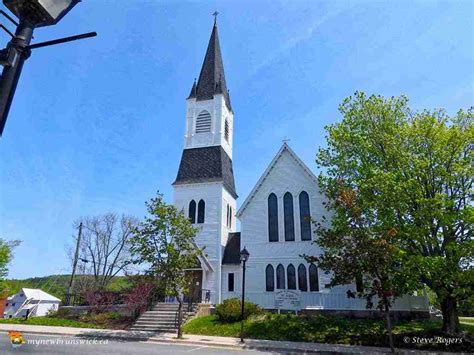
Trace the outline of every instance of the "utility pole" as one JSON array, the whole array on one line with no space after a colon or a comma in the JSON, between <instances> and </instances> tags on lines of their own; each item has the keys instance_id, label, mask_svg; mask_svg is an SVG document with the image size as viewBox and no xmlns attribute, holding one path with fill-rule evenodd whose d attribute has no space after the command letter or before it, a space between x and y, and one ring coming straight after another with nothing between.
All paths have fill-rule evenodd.
<instances>
[{"instance_id":1,"label":"utility pole","mask_svg":"<svg viewBox=\"0 0 474 355\"><path fill-rule=\"evenodd\" d=\"M73 263L73 267L71 276L68 289L67 288L66 301L66 305L70 305L71 301L72 289L73 287L77 264L79 255L79 251L82 232L82 222L80 222L77 240L75 253Z\"/></svg>"}]
</instances>

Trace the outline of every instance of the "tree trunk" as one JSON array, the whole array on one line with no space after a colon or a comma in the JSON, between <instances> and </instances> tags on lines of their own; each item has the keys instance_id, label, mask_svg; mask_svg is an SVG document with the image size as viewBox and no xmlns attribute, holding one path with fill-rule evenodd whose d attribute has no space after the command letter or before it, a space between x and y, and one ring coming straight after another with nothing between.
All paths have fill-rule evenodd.
<instances>
[{"instance_id":1,"label":"tree trunk","mask_svg":"<svg viewBox=\"0 0 474 355\"><path fill-rule=\"evenodd\" d=\"M182 329L181 325L182 321L182 311L183 301L180 295L177 298L179 306L178 307L178 323L177 338L180 339L182 338Z\"/></svg>"},{"instance_id":2,"label":"tree trunk","mask_svg":"<svg viewBox=\"0 0 474 355\"><path fill-rule=\"evenodd\" d=\"M449 294L442 299L440 303L441 303L441 309L443 317L443 327L442 329L445 333L453 335L459 334L461 330L460 329L459 319L457 307L457 299L453 295Z\"/></svg>"},{"instance_id":3,"label":"tree trunk","mask_svg":"<svg viewBox=\"0 0 474 355\"><path fill-rule=\"evenodd\" d=\"M385 305L385 312L386 320L387 332L389 341L389 345L392 353L393 351L394 353L394 347L392 329L391 324L390 309L388 305Z\"/></svg>"}]
</instances>

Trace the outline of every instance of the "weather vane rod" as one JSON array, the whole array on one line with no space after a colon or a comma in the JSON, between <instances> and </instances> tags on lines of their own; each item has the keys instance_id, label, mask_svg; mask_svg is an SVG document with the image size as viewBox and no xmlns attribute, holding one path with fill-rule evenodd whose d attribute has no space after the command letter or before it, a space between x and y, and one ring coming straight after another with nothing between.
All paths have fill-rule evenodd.
<instances>
[{"instance_id":1,"label":"weather vane rod","mask_svg":"<svg viewBox=\"0 0 474 355\"><path fill-rule=\"evenodd\" d=\"M218 17L219 13L220 12L216 11L212 14L214 17L214 25L216 25L217 19L217 15Z\"/></svg>"}]
</instances>

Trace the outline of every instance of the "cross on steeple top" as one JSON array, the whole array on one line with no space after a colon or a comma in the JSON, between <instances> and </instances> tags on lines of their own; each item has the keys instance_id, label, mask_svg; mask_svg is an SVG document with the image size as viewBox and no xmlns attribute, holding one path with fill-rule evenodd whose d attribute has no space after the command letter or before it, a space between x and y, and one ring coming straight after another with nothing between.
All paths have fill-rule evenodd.
<instances>
[{"instance_id":1,"label":"cross on steeple top","mask_svg":"<svg viewBox=\"0 0 474 355\"><path fill-rule=\"evenodd\" d=\"M284 143L288 143L290 141L289 137L288 139L286 135L282 141Z\"/></svg>"},{"instance_id":2,"label":"cross on steeple top","mask_svg":"<svg viewBox=\"0 0 474 355\"><path fill-rule=\"evenodd\" d=\"M216 25L217 19L217 15L218 17L219 13L220 12L216 11L212 14L214 17L214 25Z\"/></svg>"}]
</instances>

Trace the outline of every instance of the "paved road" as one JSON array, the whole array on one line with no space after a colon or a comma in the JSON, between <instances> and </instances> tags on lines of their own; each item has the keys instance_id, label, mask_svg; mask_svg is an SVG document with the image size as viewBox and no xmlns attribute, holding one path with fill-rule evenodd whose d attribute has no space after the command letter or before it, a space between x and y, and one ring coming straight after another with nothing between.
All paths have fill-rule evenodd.
<instances>
[{"instance_id":1,"label":"paved road","mask_svg":"<svg viewBox=\"0 0 474 355\"><path fill-rule=\"evenodd\" d=\"M50 335L34 335L25 333L24 338L27 343L16 348L12 347L10 340L6 333L0 333L0 354L59 354L77 355L81 354L92 355L117 355L172 354L207 354L211 355L224 354L236 355L241 354L247 354L253 352L259 355L266 353L258 351L235 350L227 348L218 348L205 346L172 344L163 344L140 342L130 342L102 339L97 338L95 344L84 344L91 339L83 339L75 337L58 336Z\"/></svg>"}]
</instances>

